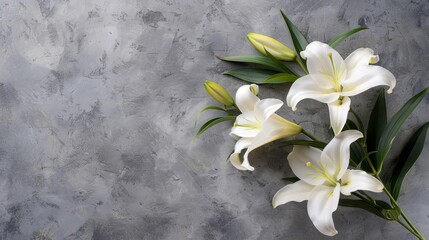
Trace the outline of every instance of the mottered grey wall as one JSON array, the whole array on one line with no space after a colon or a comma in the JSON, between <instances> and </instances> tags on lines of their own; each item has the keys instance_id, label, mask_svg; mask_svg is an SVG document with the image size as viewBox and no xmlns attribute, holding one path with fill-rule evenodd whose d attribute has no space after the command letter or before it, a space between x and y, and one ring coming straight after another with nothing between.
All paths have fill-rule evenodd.
<instances>
[{"instance_id":1,"label":"mottered grey wall","mask_svg":"<svg viewBox=\"0 0 429 240\"><path fill-rule=\"evenodd\" d=\"M271 199L275 192L287 183L280 178L293 175L285 159L291 148L270 150L264 146L250 155L255 172L240 172L224 161L235 144L228 134L230 126L226 123L212 128L197 141L191 140L196 131L193 126L198 110L213 103L202 86L205 79L215 80L234 93L242 82L220 74L233 66L215 59L217 55L236 55L256 53L246 40L247 32L256 32L271 36L287 44L292 45L279 11L283 9L310 40L326 41L341 32L360 25L371 28L350 38L337 47L344 57L358 47L371 47L380 55L380 64L393 72L397 78L397 86L387 100L390 116L410 97L429 84L429 2L421 0L369 1L299 1L194 0L184 1L162 0L1 0L0 8L0 239L92 239L96 240L123 239L327 239L316 230L308 217L305 203L291 203L272 210ZM333 217L339 234L331 239L414 239L398 223L384 221L361 210L339 208ZM427 140L425 150L405 181L399 202L422 233L429 238L429 178L429 144ZM299 104L296 113L285 107L280 110L281 115L300 124L326 140L329 125L327 107L315 101L307 100ZM407 122L395 142L401 146L414 129L429 119L427 96ZM375 98L375 89L353 98L352 105L367 119ZM267 86L261 87L260 96L285 99L289 85ZM389 158L396 156L401 148L395 147ZM204 113L202 120L210 119L213 113Z\"/></svg>"}]
</instances>

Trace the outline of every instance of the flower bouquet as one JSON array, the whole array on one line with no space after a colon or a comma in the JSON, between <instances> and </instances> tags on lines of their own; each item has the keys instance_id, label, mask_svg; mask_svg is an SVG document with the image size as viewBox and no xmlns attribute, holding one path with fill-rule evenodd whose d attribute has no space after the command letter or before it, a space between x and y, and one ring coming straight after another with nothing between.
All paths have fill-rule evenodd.
<instances>
[{"instance_id":1,"label":"flower bouquet","mask_svg":"<svg viewBox=\"0 0 429 240\"><path fill-rule=\"evenodd\" d=\"M227 160L238 170L255 171L249 160L250 152L263 145L274 142L279 146L294 146L287 159L295 177L287 178L291 183L282 188L273 196L272 203L274 208L292 201L297 202L307 201L308 214L315 227L324 235L333 236L337 234L332 215L339 205L349 207L360 208L388 221L396 221L419 239L425 239L397 203L403 181L407 173L416 161L423 149L429 122L420 127L403 147L398 161L389 163L394 163L393 171L389 171L384 166L395 138L404 123L428 92L428 87L409 99L389 120L386 108L385 89L380 89L377 99L372 109L368 109L370 115L367 125L354 110L350 97L355 96L373 87L386 86L389 94L395 87L396 79L390 71L376 64L380 58L369 48L358 48L344 59L334 48L345 39L367 28L363 27L352 29L333 38L327 43L316 41L308 43L304 36L282 11L281 12L292 40L295 51L273 38L258 33L250 33L246 36L250 42L262 55L250 55L219 57L220 60L249 65L245 68L229 70L225 74L249 83L240 87L233 98L227 90L215 82L206 81L204 86L210 96L221 105L209 106L200 111L196 123L203 112L210 110L220 112L221 116L209 120L200 127L196 135L197 138L208 129L219 123L228 121L233 123L230 135L237 140L234 148ZM259 85L291 84L286 100L287 106L295 111L303 99L311 99L327 104L332 135L329 142L324 142L304 129L299 125L285 119L276 113L283 105L283 101L272 98L260 99L258 96L260 89ZM368 194L368 192L380 193L384 192L390 203L378 199L377 194ZM306 135L306 139L290 139L300 134Z\"/></svg>"}]
</instances>

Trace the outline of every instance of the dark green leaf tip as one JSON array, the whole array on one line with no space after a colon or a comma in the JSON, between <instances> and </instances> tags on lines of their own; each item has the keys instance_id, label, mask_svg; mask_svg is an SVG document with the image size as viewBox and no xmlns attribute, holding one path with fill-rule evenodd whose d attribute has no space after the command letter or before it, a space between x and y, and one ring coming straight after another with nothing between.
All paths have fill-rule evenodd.
<instances>
[{"instance_id":1,"label":"dark green leaf tip","mask_svg":"<svg viewBox=\"0 0 429 240\"><path fill-rule=\"evenodd\" d=\"M351 29L338 35L330 40L328 43L331 47L334 47L347 38L363 30L367 30L369 28L367 27L360 27L352 29Z\"/></svg>"}]
</instances>

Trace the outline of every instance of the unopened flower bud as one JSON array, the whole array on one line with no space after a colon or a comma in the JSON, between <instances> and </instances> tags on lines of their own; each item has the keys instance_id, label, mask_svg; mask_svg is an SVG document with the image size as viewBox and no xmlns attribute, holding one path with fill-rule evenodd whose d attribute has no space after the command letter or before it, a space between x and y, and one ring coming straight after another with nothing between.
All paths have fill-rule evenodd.
<instances>
[{"instance_id":1,"label":"unopened flower bud","mask_svg":"<svg viewBox=\"0 0 429 240\"><path fill-rule=\"evenodd\" d=\"M265 55L267 55L266 51L267 51L278 60L290 61L294 60L296 56L295 52L280 42L275 39L272 38L261 34L253 33L248 33L247 37L251 44L261 53Z\"/></svg>"},{"instance_id":2,"label":"unopened flower bud","mask_svg":"<svg viewBox=\"0 0 429 240\"><path fill-rule=\"evenodd\" d=\"M227 91L227 90L220 85L214 82L207 80L206 81L204 85L204 86L209 95L214 99L220 103L228 107L233 106L234 104L234 100L231 96Z\"/></svg>"}]
</instances>

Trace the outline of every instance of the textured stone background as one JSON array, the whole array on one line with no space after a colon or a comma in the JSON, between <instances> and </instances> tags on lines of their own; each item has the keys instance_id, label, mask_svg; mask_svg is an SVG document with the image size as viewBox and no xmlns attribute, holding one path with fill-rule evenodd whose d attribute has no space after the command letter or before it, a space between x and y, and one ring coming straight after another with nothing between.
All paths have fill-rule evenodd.
<instances>
[{"instance_id":1,"label":"textured stone background","mask_svg":"<svg viewBox=\"0 0 429 240\"><path fill-rule=\"evenodd\" d=\"M233 93L242 82L222 76L221 71L232 67L215 59L216 55L248 54L255 52L246 41L246 33L253 31L269 35L291 44L278 10L283 9L311 40L326 40L338 33L359 25L366 25L370 28L341 44L338 49L344 55L361 46L374 48L381 58L380 64L389 69L398 77L397 87L388 100L390 114L394 113L410 96L429 84L429 2L416 0L377 1L373 0L305 1L191 0L187 1L161 0L0 0L0 239L92 239L96 240L123 239L326 239L313 226L307 216L305 203L292 203L274 210L270 203L275 192L283 186L282 177L292 175L285 158L290 149L279 149L269 152L267 148L262 148L252 155L257 171L240 173L224 161L235 142L228 136L229 124L220 125L209 131L199 140L193 142L193 123L198 111L213 102L203 90L203 80L210 79L220 82ZM359 210L340 208L333 216L340 234L331 239L414 239L399 224L382 220ZM429 163L429 141L423 154L406 179L400 203L422 232L429 238ZM300 123L323 138L328 127L326 106L310 100L300 104L297 113L284 108L279 113ZM401 144L416 127L428 120L429 96L407 122L396 143ZM365 116L374 99L374 90L353 99L354 107ZM288 86L278 88L262 87L260 96L285 98ZM214 116L206 113L204 119Z\"/></svg>"}]
</instances>

